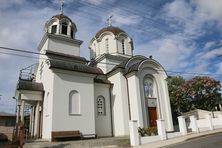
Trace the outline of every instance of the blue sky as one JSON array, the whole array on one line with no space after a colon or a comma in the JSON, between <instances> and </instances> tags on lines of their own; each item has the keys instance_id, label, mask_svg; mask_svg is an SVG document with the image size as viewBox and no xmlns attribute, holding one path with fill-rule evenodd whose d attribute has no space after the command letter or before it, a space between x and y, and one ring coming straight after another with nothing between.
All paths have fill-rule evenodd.
<instances>
[{"instance_id":1,"label":"blue sky","mask_svg":"<svg viewBox=\"0 0 222 148\"><path fill-rule=\"evenodd\" d=\"M217 57L222 54L222 0L137 0L65 0L64 14L70 17L76 23L78 31L75 38L85 41L81 47L81 55L89 59L89 52L88 45L90 40L99 30L107 25L106 21L109 15L113 15L112 21L112 25L119 27L126 31L134 39L134 55L139 54L147 56L151 55L165 67L169 75L176 74L169 71L178 71L183 72L182 76L189 78L195 76L194 74L184 74L187 73L193 73L208 74L218 80L222 81L222 57ZM15 48L37 52L37 48L40 41L44 34L44 23L54 15L58 14L60 5L59 0L0 0L0 46ZM16 83L19 75L19 70L32 64L39 62L34 55L27 55L36 58L28 58L4 54L2 53L13 53L0 48L0 96L0 111L15 112L15 100L11 99L14 95Z\"/></svg>"}]
</instances>

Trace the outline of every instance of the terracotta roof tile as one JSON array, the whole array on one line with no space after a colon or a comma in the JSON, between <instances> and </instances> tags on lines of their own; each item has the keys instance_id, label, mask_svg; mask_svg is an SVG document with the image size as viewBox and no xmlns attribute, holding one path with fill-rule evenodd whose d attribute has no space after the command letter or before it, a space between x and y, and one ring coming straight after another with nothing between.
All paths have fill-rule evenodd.
<instances>
[{"instance_id":1,"label":"terracotta roof tile","mask_svg":"<svg viewBox=\"0 0 222 148\"><path fill-rule=\"evenodd\" d=\"M51 18L56 18L60 20L65 19L67 19L72 22L72 21L68 16L61 14L59 14L54 16Z\"/></svg>"},{"instance_id":2,"label":"terracotta roof tile","mask_svg":"<svg viewBox=\"0 0 222 148\"><path fill-rule=\"evenodd\" d=\"M111 32L115 35L118 35L120 33L124 33L126 32L121 29L117 27L109 26L107 27L106 27L102 29L96 33L95 38L99 38L99 36L103 33L107 31L107 32Z\"/></svg>"},{"instance_id":3,"label":"terracotta roof tile","mask_svg":"<svg viewBox=\"0 0 222 148\"><path fill-rule=\"evenodd\" d=\"M54 68L66 70L81 72L85 73L94 74L103 74L102 70L99 68L89 66L85 64L78 63L67 61L56 60L50 59L50 68Z\"/></svg>"}]
</instances>

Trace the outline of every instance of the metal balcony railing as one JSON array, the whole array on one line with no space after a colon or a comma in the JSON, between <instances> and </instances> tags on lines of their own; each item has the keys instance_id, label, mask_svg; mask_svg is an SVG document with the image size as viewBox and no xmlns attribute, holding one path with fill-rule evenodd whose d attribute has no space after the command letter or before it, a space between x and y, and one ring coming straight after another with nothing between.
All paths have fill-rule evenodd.
<instances>
[{"instance_id":1,"label":"metal balcony railing","mask_svg":"<svg viewBox=\"0 0 222 148\"><path fill-rule=\"evenodd\" d=\"M29 66L20 70L19 79L22 80L27 80L31 81L35 80L36 71L37 67L38 64L33 64Z\"/></svg>"}]
</instances>

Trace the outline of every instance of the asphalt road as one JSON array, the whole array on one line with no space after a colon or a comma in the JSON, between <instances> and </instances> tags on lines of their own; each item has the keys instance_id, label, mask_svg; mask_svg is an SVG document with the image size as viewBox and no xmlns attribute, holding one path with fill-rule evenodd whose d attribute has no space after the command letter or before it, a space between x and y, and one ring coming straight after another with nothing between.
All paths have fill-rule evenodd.
<instances>
[{"instance_id":1,"label":"asphalt road","mask_svg":"<svg viewBox=\"0 0 222 148\"><path fill-rule=\"evenodd\" d=\"M216 134L208 135L200 137L194 139L190 139L186 141L173 145L165 147L163 148L222 148L222 133L218 133Z\"/></svg>"}]
</instances>

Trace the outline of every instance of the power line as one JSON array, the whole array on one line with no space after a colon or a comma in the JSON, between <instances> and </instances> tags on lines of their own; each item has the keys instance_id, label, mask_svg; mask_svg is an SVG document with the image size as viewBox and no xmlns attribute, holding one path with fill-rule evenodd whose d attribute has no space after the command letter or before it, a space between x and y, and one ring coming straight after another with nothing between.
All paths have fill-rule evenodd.
<instances>
[{"instance_id":1,"label":"power line","mask_svg":"<svg viewBox=\"0 0 222 148\"><path fill-rule=\"evenodd\" d=\"M10 53L2 52L0 50L0 54L9 55L23 57L27 58L31 58L34 59L32 58L40 59L37 57L29 56L17 54L13 53Z\"/></svg>"},{"instance_id":2,"label":"power line","mask_svg":"<svg viewBox=\"0 0 222 148\"><path fill-rule=\"evenodd\" d=\"M159 71L165 71L171 73L186 75L200 75L211 76L209 75L214 76L222 76L222 74L214 73L204 73L190 72L180 71L164 70L156 70ZM58 58L52 57L54 58L48 58L38 57L40 58L36 57L23 55L11 53L8 53L0 52L0 54L4 54L16 56L19 56L27 58L32 58L46 60L51 60L64 62L64 60L62 60ZM25 50L17 49L6 47L2 48L6 50L7 50L20 52L29 54L33 54L34 53ZM103 64L115 66L120 65L118 64L108 63L102 62L98 62L99 64ZM35 54L44 55L46 54L42 54L40 53L34 52ZM65 61L67 62L73 63L72 62L72 61Z\"/></svg>"},{"instance_id":3,"label":"power line","mask_svg":"<svg viewBox=\"0 0 222 148\"><path fill-rule=\"evenodd\" d=\"M158 20L154 20L150 17L145 16L147 15L142 15L139 17L142 17L145 24L140 23L135 26L136 25L132 26L129 25L127 28L132 28L129 30L140 31L139 34L143 34L150 38L148 39L151 40L157 38L158 36L162 37L166 37L165 36L167 32L169 35L175 34L175 28L174 31L167 29L163 29L167 24L163 24L163 23L156 21ZM82 9L79 10L83 12L83 14L85 13L86 17L87 15L89 19L93 19L97 21L102 21L98 18L94 16L102 17L98 15L100 13L94 13L94 15L92 15L92 12L85 11ZM99 9L103 11L104 9L105 11L109 10L110 7L104 7L91 5L87 2L78 1L78 3L80 3L86 5L91 8L95 9L96 7L96 10ZM178 40L179 41L187 39L186 37L181 36L181 38L174 38L174 40ZM155 23L159 25L151 25L146 23L151 22L151 24ZM77 15L81 16L82 14L77 13ZM119 14L122 14L124 16L126 15L121 13ZM134 12L132 11L131 13L133 14ZM143 27L145 26L150 26L148 27ZM149 34L148 36L146 33L149 33ZM150 35L150 34L151 33L153 34ZM130 11L132 10L127 10ZM160 29L161 27L162 29ZM132 29L133 28L135 29ZM144 29L141 29L142 28Z\"/></svg>"},{"instance_id":4,"label":"power line","mask_svg":"<svg viewBox=\"0 0 222 148\"><path fill-rule=\"evenodd\" d=\"M0 48L13 51L21 52L33 54L38 54L39 56L40 53L30 51L17 49L13 48L4 47L0 47Z\"/></svg>"},{"instance_id":5,"label":"power line","mask_svg":"<svg viewBox=\"0 0 222 148\"><path fill-rule=\"evenodd\" d=\"M155 20L151 17L149 15L149 18L147 14L146 16L146 12L138 10L136 10L136 12L139 12L139 13L135 13L135 11L131 10L133 9L127 9L126 7L122 7L118 9L123 10L124 10L130 13L138 16L139 14L140 12L141 13L144 14L139 16L143 18L143 21L151 22L152 25L156 25L161 26L161 28L165 27L167 25L162 23L162 22ZM87 5L89 7L98 9L107 11L111 7L116 8L116 5L109 4L110 7L105 7L100 6L96 5L95 7L95 5L91 5L89 2L83 1L78 1L79 3ZM173 31L168 29L167 27L166 29L168 30L164 30L167 31L169 33L174 33ZM153 10L157 10L153 8L154 7L149 6L149 8L152 8ZM153 26L151 27L158 28L154 26ZM120 13L120 14L125 15L125 14ZM193 25L190 23L189 23L189 24ZM139 23L138 25L140 25Z\"/></svg>"}]
</instances>

